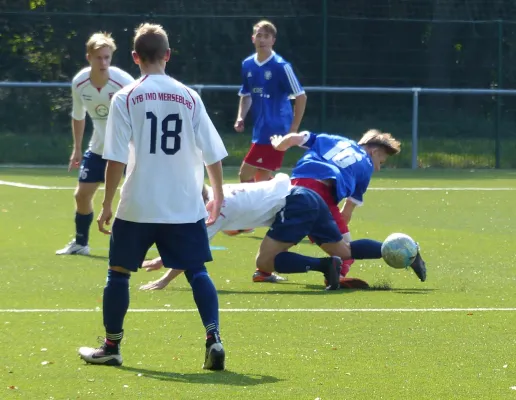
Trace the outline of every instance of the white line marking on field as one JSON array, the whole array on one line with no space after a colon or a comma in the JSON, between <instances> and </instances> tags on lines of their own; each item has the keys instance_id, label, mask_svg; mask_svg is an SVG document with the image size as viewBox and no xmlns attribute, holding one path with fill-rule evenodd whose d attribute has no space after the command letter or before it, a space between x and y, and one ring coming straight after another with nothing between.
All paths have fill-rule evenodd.
<instances>
[{"instance_id":1,"label":"white line marking on field","mask_svg":"<svg viewBox=\"0 0 516 400\"><path fill-rule=\"evenodd\" d=\"M516 308L489 308L484 308L359 308L355 309L351 308L327 309L305 308L293 309L269 309L259 308L255 309L251 308L221 309L218 311L229 313L299 313L312 312L327 313L329 312L340 313L400 313L404 312L411 313L442 312L505 312L503 311L515 312ZM0 313L78 313L101 312L101 308L93 309L0 309ZM183 313L198 312L198 309L182 309L159 308L155 309L129 309L128 312L141 313L158 313L162 312Z\"/></svg>"},{"instance_id":2,"label":"white line marking on field","mask_svg":"<svg viewBox=\"0 0 516 400\"><path fill-rule=\"evenodd\" d=\"M367 190L386 191L516 191L516 188L505 187L495 188L467 187L372 187ZM75 186L47 186L27 184L0 180L0 185L31 189L44 190L74 190ZM103 190L103 186L98 189Z\"/></svg>"}]
</instances>

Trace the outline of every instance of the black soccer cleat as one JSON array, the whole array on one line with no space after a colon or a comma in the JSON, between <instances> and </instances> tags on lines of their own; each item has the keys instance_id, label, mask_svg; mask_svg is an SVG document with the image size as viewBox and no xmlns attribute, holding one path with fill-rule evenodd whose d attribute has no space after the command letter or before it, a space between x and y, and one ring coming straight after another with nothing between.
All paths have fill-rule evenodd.
<instances>
[{"instance_id":1,"label":"black soccer cleat","mask_svg":"<svg viewBox=\"0 0 516 400\"><path fill-rule=\"evenodd\" d=\"M418 250L418 252L415 259L410 266L414 271L419 279L423 282L426 281L426 265Z\"/></svg>"},{"instance_id":2,"label":"black soccer cleat","mask_svg":"<svg viewBox=\"0 0 516 400\"><path fill-rule=\"evenodd\" d=\"M339 281L342 262L341 258L336 256L326 258L323 262L327 262L327 268L324 274L325 279L327 283L326 290L336 290L340 289L340 281Z\"/></svg>"},{"instance_id":3,"label":"black soccer cleat","mask_svg":"<svg viewBox=\"0 0 516 400\"><path fill-rule=\"evenodd\" d=\"M206 369L214 371L221 371L225 369L225 353L220 337L218 333L213 333L207 338L206 343L206 348L205 359L203 369Z\"/></svg>"}]
</instances>

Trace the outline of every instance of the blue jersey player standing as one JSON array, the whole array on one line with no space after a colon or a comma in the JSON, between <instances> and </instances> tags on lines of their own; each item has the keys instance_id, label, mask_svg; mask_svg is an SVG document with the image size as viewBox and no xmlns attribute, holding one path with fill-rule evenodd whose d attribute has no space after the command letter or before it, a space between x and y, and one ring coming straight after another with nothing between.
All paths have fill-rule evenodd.
<instances>
[{"instance_id":1,"label":"blue jersey player standing","mask_svg":"<svg viewBox=\"0 0 516 400\"><path fill-rule=\"evenodd\" d=\"M304 114L307 97L290 64L273 50L273 46L276 40L277 28L269 21L263 20L254 25L252 41L256 49L256 53L245 59L242 64L242 85L239 93L240 99L237 118L234 127L237 132L243 132L245 116L251 110L253 122L252 145L241 166L239 174L241 182L247 182L269 180L272 176L272 172L278 170L282 164L284 153L276 150L271 146L270 137L274 135L284 135L290 132L297 132ZM294 111L290 100L291 97L295 97Z\"/></svg>"},{"instance_id":2,"label":"blue jersey player standing","mask_svg":"<svg viewBox=\"0 0 516 400\"><path fill-rule=\"evenodd\" d=\"M388 157L400 153L400 143L388 133L384 133L373 129L364 134L358 143L345 137L323 133L317 134L306 131L299 133L291 133L285 136L274 136L270 139L273 146L276 150L285 151L292 146L299 146L307 148L306 152L297 163L291 174L293 185L307 188L317 193L327 205L344 239L350 241L348 226L355 207L361 205L372 175L374 171L379 171ZM426 267L419 254L411 266L421 281L426 280ZM341 270L341 284L349 270L349 264L343 263ZM346 198L344 206L339 210L338 204ZM268 273L267 269L261 273ZM260 264L259 269L255 274L260 272Z\"/></svg>"}]
</instances>

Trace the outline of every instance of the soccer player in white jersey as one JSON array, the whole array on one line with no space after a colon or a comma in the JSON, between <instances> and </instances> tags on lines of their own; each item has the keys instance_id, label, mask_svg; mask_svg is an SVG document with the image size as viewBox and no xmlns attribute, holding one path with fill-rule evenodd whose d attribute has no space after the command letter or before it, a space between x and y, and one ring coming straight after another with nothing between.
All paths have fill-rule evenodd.
<instances>
[{"instance_id":1,"label":"soccer player in white jersey","mask_svg":"<svg viewBox=\"0 0 516 400\"><path fill-rule=\"evenodd\" d=\"M104 182L104 174L106 162L102 157L107 119L112 96L119 90L134 81L130 75L121 69L110 65L113 53L116 49L115 42L109 33L99 32L92 35L86 43L86 57L90 66L83 69L72 79L72 117L73 149L69 163L69 170L80 167L78 183L75 192L76 211L75 216L75 223L76 231L75 238L66 246L55 253L59 255L75 254L88 255L90 250L88 245L89 231L93 218L93 208L92 199L100 183ZM86 152L82 155L82 146L86 114L89 114L94 126L93 134Z\"/></svg>"},{"instance_id":2,"label":"soccer player in white jersey","mask_svg":"<svg viewBox=\"0 0 516 400\"><path fill-rule=\"evenodd\" d=\"M242 85L239 92L240 99L236 121L234 127L237 132L244 132L244 121L250 109L253 120L252 146L242 162L239 174L241 182L261 181L270 179L274 171L278 170L282 164L284 153L273 148L270 142L270 137L274 135L282 135L292 132L297 132L303 117L306 106L307 97L292 68L291 64L273 50L276 39L277 29L270 21L262 20L254 25L252 39L256 52L242 62ZM295 98L293 111L290 97Z\"/></svg>"},{"instance_id":3,"label":"soccer player in white jersey","mask_svg":"<svg viewBox=\"0 0 516 400\"><path fill-rule=\"evenodd\" d=\"M225 353L219 335L218 299L215 287L208 274L204 263L212 260L206 228L217 220L223 200L221 160L228 154L218 133L210 119L199 95L165 73L165 68L170 56L168 36L160 25L142 24L135 32L133 58L143 74L138 81L116 93L112 100L103 155L107 162L103 207L97 221L101 232L111 233L108 276L103 298L103 317L106 334L104 344L98 348L83 347L78 350L80 355L88 364L121 365L120 345L123 335L123 321L129 305L129 273L138 271L150 247L155 243L166 267L183 270L193 290L193 295L206 331L205 369L224 370ZM205 164L214 193L209 217L202 196ZM120 200L111 232L106 229L112 218L112 203L127 163L127 175L121 191Z\"/></svg>"},{"instance_id":4,"label":"soccer player in white jersey","mask_svg":"<svg viewBox=\"0 0 516 400\"><path fill-rule=\"evenodd\" d=\"M283 173L278 173L272 180L254 183L227 184L223 185L224 195L224 202L222 206L220 216L215 223L207 228L208 236L210 240L219 232L225 230L236 230L248 227L269 227L273 221L277 212L285 205L285 198L290 190L290 177ZM159 279L142 286L141 290L158 290L165 287L183 271L169 270ZM149 271L160 269L163 264L160 256L152 260L146 261L141 266ZM213 199L213 191L206 184L203 189L203 196L206 204ZM265 282L275 282L287 280L275 274L271 274L272 278Z\"/></svg>"}]
</instances>

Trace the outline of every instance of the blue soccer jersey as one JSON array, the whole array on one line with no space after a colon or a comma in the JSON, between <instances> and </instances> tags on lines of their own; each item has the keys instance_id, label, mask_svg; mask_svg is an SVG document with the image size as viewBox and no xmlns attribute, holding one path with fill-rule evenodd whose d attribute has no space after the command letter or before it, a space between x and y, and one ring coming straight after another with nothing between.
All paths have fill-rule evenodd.
<instances>
[{"instance_id":1,"label":"blue soccer jersey","mask_svg":"<svg viewBox=\"0 0 516 400\"><path fill-rule=\"evenodd\" d=\"M335 181L337 203L343 199L348 198L359 206L363 203L363 196L367 189L374 169L373 163L370 157L356 142L344 137L322 133L316 134L306 131L306 140L303 146L308 147L307 151L297 163L292 172L292 178L310 178L320 180L331 179Z\"/></svg>"},{"instance_id":2,"label":"blue soccer jersey","mask_svg":"<svg viewBox=\"0 0 516 400\"><path fill-rule=\"evenodd\" d=\"M254 124L252 142L262 144L270 144L270 136L275 135L284 135L289 131L293 118L293 112L289 97L303 94L304 90L298 80L290 64L274 52L269 58L262 62L258 62L256 54L245 59L242 64L242 85L239 92L239 96L251 96L252 100L251 111Z\"/></svg>"}]
</instances>

